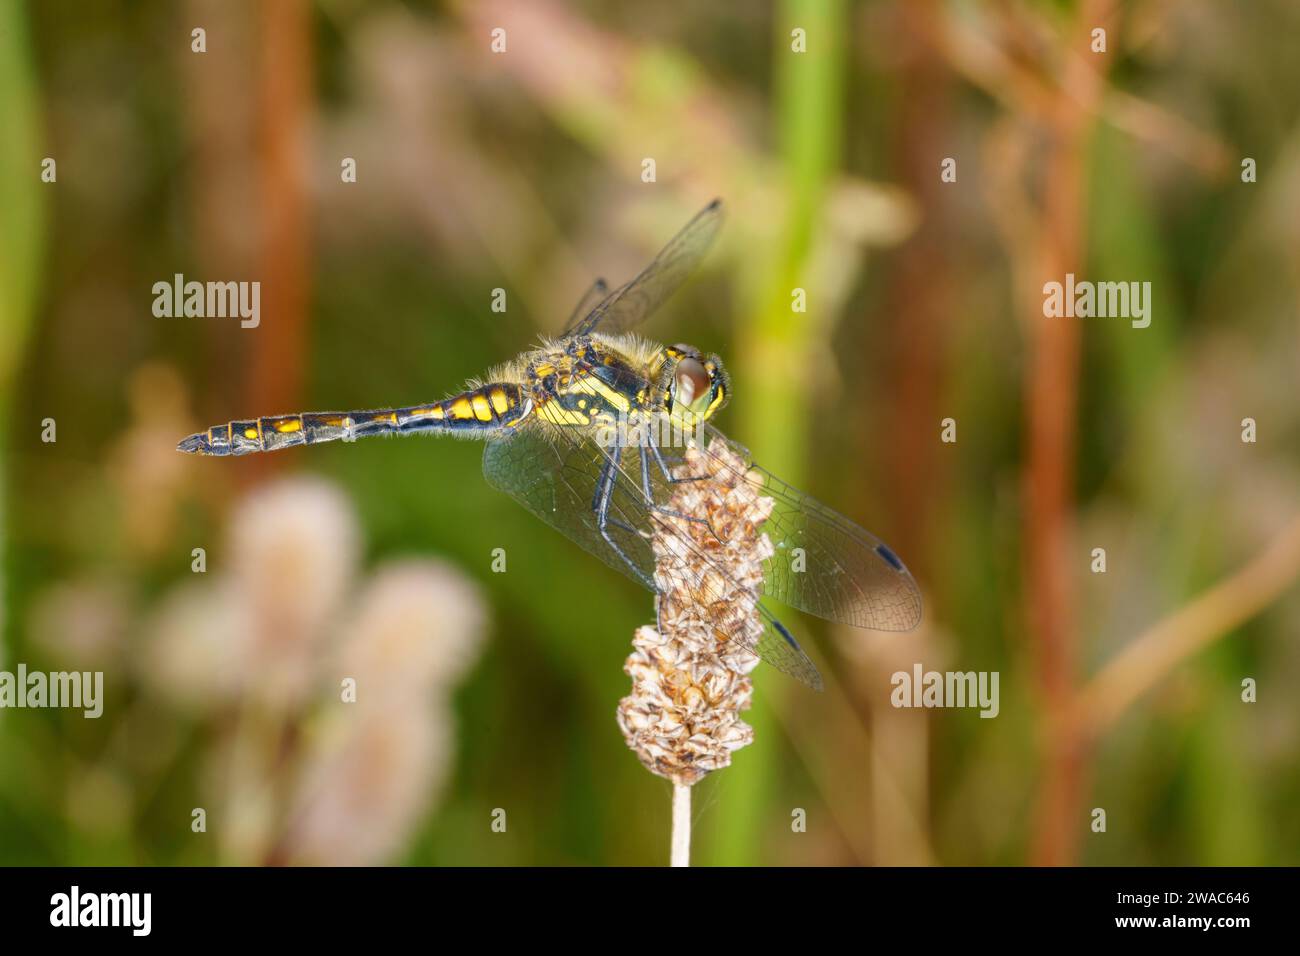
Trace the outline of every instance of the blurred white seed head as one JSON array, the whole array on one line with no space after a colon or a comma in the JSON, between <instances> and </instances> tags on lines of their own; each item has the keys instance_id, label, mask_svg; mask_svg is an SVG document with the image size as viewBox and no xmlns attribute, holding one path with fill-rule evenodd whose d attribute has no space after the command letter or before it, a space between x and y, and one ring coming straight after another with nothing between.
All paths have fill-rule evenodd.
<instances>
[{"instance_id":1,"label":"blurred white seed head","mask_svg":"<svg viewBox=\"0 0 1300 956\"><path fill-rule=\"evenodd\" d=\"M487 612L477 587L450 565L429 559L389 563L358 589L353 579L359 548L357 529L347 499L322 481L294 479L258 491L234 510L228 553L220 571L199 577L169 594L150 623L139 667L146 682L178 708L202 712L221 702L242 703L219 748L210 754L206 786L220 830L218 845L224 862L379 863L391 858L434 801L450 769L454 724L447 694L480 652ZM358 681L356 703L340 699L340 680L348 676Z\"/></svg>"},{"instance_id":2,"label":"blurred white seed head","mask_svg":"<svg viewBox=\"0 0 1300 956\"><path fill-rule=\"evenodd\" d=\"M356 521L344 495L319 479L291 478L258 490L239 505L233 517L230 535L230 573L237 591L236 599L248 607L255 623L247 662L257 679L249 688L265 698L285 705L300 701L309 690L314 661L327 635L327 626L341 606L358 561L359 545Z\"/></svg>"},{"instance_id":3,"label":"blurred white seed head","mask_svg":"<svg viewBox=\"0 0 1300 956\"><path fill-rule=\"evenodd\" d=\"M459 571L442 562L431 560L408 560L381 566L359 596L355 611L344 627L338 655L338 673L358 680L358 701L364 705L377 694L416 696L454 684L479 654L487 615L479 589Z\"/></svg>"},{"instance_id":4,"label":"blurred white seed head","mask_svg":"<svg viewBox=\"0 0 1300 956\"><path fill-rule=\"evenodd\" d=\"M312 865L374 865L389 861L440 794L450 765L452 719L441 703L433 708L399 700L386 706L346 707L339 710L314 734L291 797L283 848L287 862Z\"/></svg>"},{"instance_id":5,"label":"blurred white seed head","mask_svg":"<svg viewBox=\"0 0 1300 956\"><path fill-rule=\"evenodd\" d=\"M144 683L181 712L202 713L241 694L250 678L249 657L255 625L250 608L239 599L238 589L227 579L186 583L168 594L145 627L143 652L135 656L138 674Z\"/></svg>"},{"instance_id":6,"label":"blurred white seed head","mask_svg":"<svg viewBox=\"0 0 1300 956\"><path fill-rule=\"evenodd\" d=\"M359 598L356 612L345 626L338 656L339 673L357 679L357 703L335 706L327 720L304 741L306 754L291 800L285 843L286 858L295 863L365 866L388 861L437 798L450 771L454 737L454 717L446 694L479 653L487 614L478 588L451 566L432 560L407 560L382 567Z\"/></svg>"}]
</instances>

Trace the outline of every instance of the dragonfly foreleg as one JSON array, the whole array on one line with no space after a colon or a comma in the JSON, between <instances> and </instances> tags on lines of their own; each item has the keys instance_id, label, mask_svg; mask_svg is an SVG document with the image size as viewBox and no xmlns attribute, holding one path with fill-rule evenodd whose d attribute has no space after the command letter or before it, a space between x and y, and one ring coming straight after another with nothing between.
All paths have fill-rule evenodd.
<instances>
[{"instance_id":1,"label":"dragonfly foreleg","mask_svg":"<svg viewBox=\"0 0 1300 956\"><path fill-rule=\"evenodd\" d=\"M656 462L666 481L672 484L703 480L708 476L694 476L674 477L668 465L669 460L676 464L686 461L683 457L676 457L666 458L657 444L651 438L646 445L653 451Z\"/></svg>"},{"instance_id":2,"label":"dragonfly foreleg","mask_svg":"<svg viewBox=\"0 0 1300 956\"><path fill-rule=\"evenodd\" d=\"M654 501L650 476L647 450L653 454L667 481L673 483L700 480L706 476L695 476L675 478L670 474L659 448L648 435L647 442L641 446L641 469L642 491L648 505L657 512L685 520L704 524L717 542L721 544L721 539L713 528L711 521L703 517L687 515L658 504Z\"/></svg>"}]
</instances>

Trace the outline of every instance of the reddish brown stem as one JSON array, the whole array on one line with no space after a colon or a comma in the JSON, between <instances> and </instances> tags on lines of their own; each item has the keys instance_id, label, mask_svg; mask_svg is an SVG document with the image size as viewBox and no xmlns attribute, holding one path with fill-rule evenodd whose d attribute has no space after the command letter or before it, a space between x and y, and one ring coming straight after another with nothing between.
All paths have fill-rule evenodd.
<instances>
[{"instance_id":1,"label":"reddish brown stem","mask_svg":"<svg viewBox=\"0 0 1300 956\"><path fill-rule=\"evenodd\" d=\"M311 36L310 9L305 0L286 0L260 6L261 60L260 64L259 147L262 240L258 273L262 276L261 325L249 334L258 336L257 347L246 350L252 359L249 384L249 406L273 414L291 411L300 404L304 375L309 299L308 169L311 86ZM258 465L273 464L277 456L259 456Z\"/></svg>"}]
</instances>

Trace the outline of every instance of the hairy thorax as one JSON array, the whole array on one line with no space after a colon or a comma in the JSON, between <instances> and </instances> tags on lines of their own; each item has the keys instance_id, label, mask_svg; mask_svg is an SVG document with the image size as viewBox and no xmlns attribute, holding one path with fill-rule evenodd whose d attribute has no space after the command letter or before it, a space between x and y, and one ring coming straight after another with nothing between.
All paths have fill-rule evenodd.
<instances>
[{"instance_id":1,"label":"hairy thorax","mask_svg":"<svg viewBox=\"0 0 1300 956\"><path fill-rule=\"evenodd\" d=\"M533 400L535 415L556 425L589 426L631 420L655 413L657 398L654 386L659 347L630 337L582 336L568 341L563 347L543 347L522 357L518 371Z\"/></svg>"}]
</instances>

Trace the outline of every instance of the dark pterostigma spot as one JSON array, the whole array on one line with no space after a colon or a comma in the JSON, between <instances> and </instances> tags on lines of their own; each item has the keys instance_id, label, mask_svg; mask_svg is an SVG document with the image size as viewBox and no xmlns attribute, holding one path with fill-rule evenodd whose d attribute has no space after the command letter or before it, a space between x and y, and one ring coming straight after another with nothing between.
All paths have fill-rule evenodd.
<instances>
[{"instance_id":1,"label":"dark pterostigma spot","mask_svg":"<svg viewBox=\"0 0 1300 956\"><path fill-rule=\"evenodd\" d=\"M885 544L878 544L875 549L880 556L897 571L901 572L905 570L902 562Z\"/></svg>"},{"instance_id":2,"label":"dark pterostigma spot","mask_svg":"<svg viewBox=\"0 0 1300 956\"><path fill-rule=\"evenodd\" d=\"M786 628L778 621L772 618L772 622L776 629L781 635L791 646L797 650L799 649L799 644Z\"/></svg>"}]
</instances>

